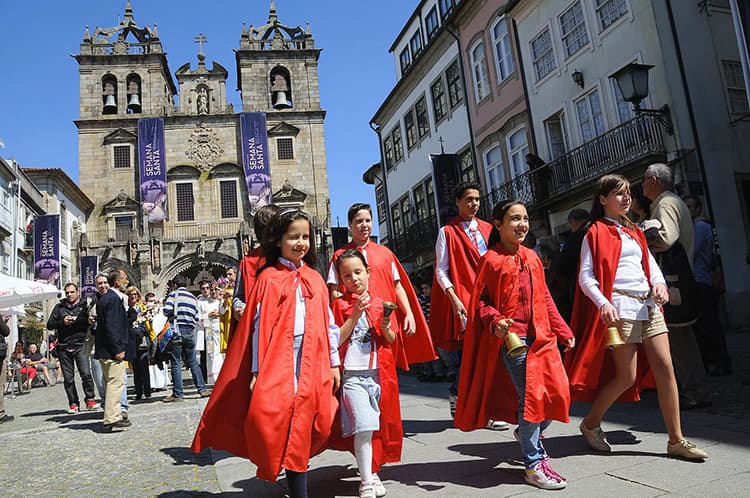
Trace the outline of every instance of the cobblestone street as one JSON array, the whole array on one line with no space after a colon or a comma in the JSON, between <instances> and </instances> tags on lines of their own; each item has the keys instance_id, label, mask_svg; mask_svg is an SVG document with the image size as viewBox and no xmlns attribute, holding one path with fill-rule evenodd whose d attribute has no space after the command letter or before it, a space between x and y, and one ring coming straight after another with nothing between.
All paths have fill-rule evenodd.
<instances>
[{"instance_id":1,"label":"cobblestone street","mask_svg":"<svg viewBox=\"0 0 750 498\"><path fill-rule=\"evenodd\" d=\"M0 425L0 495L10 497L95 496L218 496L283 497L285 488L283 477L276 485L257 480L251 463L227 454L210 452L194 455L188 451L204 403L188 385L185 403L167 404L160 402L170 391L156 392L151 400L130 403L131 429L110 435L101 432L102 410L67 415L63 387L59 384L13 398L6 397L6 409L16 420ZM735 375L709 379L716 396L710 409L682 412L685 435L707 449L712 457L703 465L664 458L666 440L654 393L646 393L640 405L617 404L606 417L604 426L614 447L611 456L594 455L586 449L576 427L589 406L574 405L570 424L553 424L545 441L557 469L570 480L569 487L556 495L569 496L737 496L745 494L750 481L750 461L746 458L750 442L747 417L750 412L750 387L742 383L750 378L750 333L739 333L728 336L735 363ZM518 449L510 431L462 433L450 426L444 383L419 383L410 375L401 375L401 385L405 438L402 464L387 466L381 474L391 498L419 496L448 497L530 496L546 494L523 483ZM311 460L310 497L356 496L358 482L354 460L349 454L329 451Z\"/></svg>"}]
</instances>

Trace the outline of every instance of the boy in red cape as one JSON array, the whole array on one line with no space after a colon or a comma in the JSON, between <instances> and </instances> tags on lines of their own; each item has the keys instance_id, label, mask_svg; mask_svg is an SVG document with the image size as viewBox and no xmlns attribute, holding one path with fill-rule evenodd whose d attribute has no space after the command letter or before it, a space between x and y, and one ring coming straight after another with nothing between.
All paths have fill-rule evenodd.
<instances>
[{"instance_id":1,"label":"boy in red cape","mask_svg":"<svg viewBox=\"0 0 750 498\"><path fill-rule=\"evenodd\" d=\"M390 328L390 319L384 317L383 300L368 292L369 271L363 255L354 249L343 252L337 261L339 274L347 289L343 296L333 301L332 308L336 324L340 326L340 341L339 352L344 371L342 383L340 408L333 424L329 446L333 449L351 451L357 459L363 489L371 485L376 496L383 496L386 492L377 474L382 464L400 461L403 441L403 430L400 409L398 380L392 346L396 335ZM372 402L378 406L379 414L372 410ZM347 357L351 345L355 348L351 356ZM368 491L361 489L360 496L366 496ZM346 429L341 428L344 419ZM368 400L366 392L371 393Z\"/></svg>"},{"instance_id":2,"label":"boy in red cape","mask_svg":"<svg viewBox=\"0 0 750 498\"><path fill-rule=\"evenodd\" d=\"M331 322L327 288L322 278L314 269L315 257L309 241L314 239L309 215L299 210L286 210L275 218L262 252L267 255L266 267L260 273L247 302L248 309L258 311L244 313L237 333L229 348L223 368L199 424L191 449L195 453L209 447L228 451L256 463L258 478L274 482L281 470L285 469L292 496L307 496L306 474L310 457L325 449L337 405L334 393L340 379L338 352L338 330ZM297 315L298 306L304 306L303 321ZM250 326L257 321L257 327Z\"/></svg>"},{"instance_id":3,"label":"boy in red cape","mask_svg":"<svg viewBox=\"0 0 750 498\"><path fill-rule=\"evenodd\" d=\"M343 293L335 269L336 258L347 249L357 249L364 255L371 270L370 287L373 294L399 305L394 314L392 327L398 337L394 347L397 367L409 371L409 364L428 362L436 358L428 326L421 309L418 298L406 272L394 254L386 247L371 241L369 237L372 229L372 212L369 204L357 203L350 207L348 214L349 225L352 235L352 241L335 252L331 260L327 282L331 291L332 301ZM399 334L400 329L406 334Z\"/></svg>"},{"instance_id":4,"label":"boy in red cape","mask_svg":"<svg viewBox=\"0 0 750 498\"><path fill-rule=\"evenodd\" d=\"M557 346L558 340L569 349L576 343L572 333L560 316L546 286L543 266L535 252L521 245L529 229L528 215L523 204L516 201L499 202L493 209L493 230L489 242L490 248L482 259L469 306L469 317L465 337L456 414L453 424L462 431L470 431L485 427L488 419L508 421L520 425L514 434L520 444L526 468L525 481L543 489L561 489L568 482L551 468L548 456L540 440L541 433L554 420L569 422L570 393L567 380ZM516 333L528 346L528 350L519 356L510 359L503 340L509 332Z\"/></svg>"}]
</instances>

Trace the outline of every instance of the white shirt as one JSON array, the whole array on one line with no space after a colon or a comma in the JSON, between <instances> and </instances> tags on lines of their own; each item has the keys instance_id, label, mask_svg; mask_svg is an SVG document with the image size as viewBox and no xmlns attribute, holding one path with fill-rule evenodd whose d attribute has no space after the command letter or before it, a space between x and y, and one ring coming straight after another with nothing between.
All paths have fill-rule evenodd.
<instances>
[{"instance_id":1,"label":"white shirt","mask_svg":"<svg viewBox=\"0 0 750 498\"><path fill-rule=\"evenodd\" d=\"M199 322L204 329L218 332L220 328L220 317L213 318L209 317L209 313L212 311L220 312L220 307L223 302L219 299L212 299L209 295L209 297L200 296L198 299Z\"/></svg>"},{"instance_id":2,"label":"white shirt","mask_svg":"<svg viewBox=\"0 0 750 498\"><path fill-rule=\"evenodd\" d=\"M445 291L449 288L454 286L450 278L449 271L450 255L447 247L447 243L444 226L439 229L435 247L435 273L439 286ZM484 255L487 250L486 242L478 228L478 223L475 217L469 222L460 222L463 228L470 240L474 241L474 234L478 234L477 244L480 256Z\"/></svg>"},{"instance_id":3,"label":"white shirt","mask_svg":"<svg viewBox=\"0 0 750 498\"><path fill-rule=\"evenodd\" d=\"M340 360L338 352L339 336L339 329L335 322L333 315L329 306L328 313L329 321L328 330L330 349L330 365L332 368L340 365ZM299 336L304 334L305 319L305 302L301 287L297 281L296 286L297 303L295 307L294 336ZM260 308L262 303L258 303L253 323L252 346L252 359L251 372L258 373L258 334L255 333L258 329L260 318ZM297 269L294 263L284 258L279 258L279 262L288 267L296 271ZM304 265L304 261L300 264Z\"/></svg>"},{"instance_id":4,"label":"white shirt","mask_svg":"<svg viewBox=\"0 0 750 498\"><path fill-rule=\"evenodd\" d=\"M641 248L637 241L624 231L621 224L614 220L607 218L617 226L622 243L621 255L617 266L613 288L635 294L647 294L654 285L666 283L664 278L652 254L648 251L649 266L651 275L650 286L643 269L641 262L643 256ZM579 283L583 292L595 305L599 310L605 304L609 302L600 289L600 285L593 272L593 258L587 238L584 238L580 255ZM613 292L611 304L615 307L620 318L632 320L648 320L648 306L657 306L652 298L643 301Z\"/></svg>"},{"instance_id":5,"label":"white shirt","mask_svg":"<svg viewBox=\"0 0 750 498\"><path fill-rule=\"evenodd\" d=\"M351 334L348 340L349 344L344 361L344 371L357 371L368 370L377 368L377 359L376 350L373 352L373 340L370 327L365 312L360 317ZM372 365L370 365L370 358L372 352Z\"/></svg>"},{"instance_id":6,"label":"white shirt","mask_svg":"<svg viewBox=\"0 0 750 498\"><path fill-rule=\"evenodd\" d=\"M339 285L338 277L338 273L336 270L334 262L332 261L329 267L329 270L327 278L327 284L337 286ZM400 281L400 276L394 262L391 262L391 270L393 281L394 283ZM365 258L365 261L367 261L367 255L366 248L369 243L369 240L366 244L359 249Z\"/></svg>"}]
</instances>

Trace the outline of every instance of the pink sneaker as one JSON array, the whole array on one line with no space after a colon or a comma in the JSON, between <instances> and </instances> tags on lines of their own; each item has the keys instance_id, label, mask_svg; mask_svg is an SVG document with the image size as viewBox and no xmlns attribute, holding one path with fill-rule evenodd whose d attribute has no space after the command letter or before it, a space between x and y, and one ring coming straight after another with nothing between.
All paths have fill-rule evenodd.
<instances>
[{"instance_id":1,"label":"pink sneaker","mask_svg":"<svg viewBox=\"0 0 750 498\"><path fill-rule=\"evenodd\" d=\"M525 477L526 482L542 489L552 490L557 489L564 489L567 485L567 480L552 469L549 458L545 458L532 469L527 469Z\"/></svg>"}]
</instances>

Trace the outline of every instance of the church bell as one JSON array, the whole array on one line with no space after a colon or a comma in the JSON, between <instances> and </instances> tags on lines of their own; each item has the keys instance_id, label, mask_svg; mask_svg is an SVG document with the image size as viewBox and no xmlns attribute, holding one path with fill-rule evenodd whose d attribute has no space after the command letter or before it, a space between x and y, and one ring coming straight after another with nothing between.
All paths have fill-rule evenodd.
<instances>
[{"instance_id":1,"label":"church bell","mask_svg":"<svg viewBox=\"0 0 750 498\"><path fill-rule=\"evenodd\" d=\"M115 113L117 108L115 97L115 96L110 94L106 96L106 100L105 101L103 111L104 109L104 113Z\"/></svg>"},{"instance_id":2,"label":"church bell","mask_svg":"<svg viewBox=\"0 0 750 498\"><path fill-rule=\"evenodd\" d=\"M141 103L138 94L135 93L130 95L128 103L128 110L134 113L141 113Z\"/></svg>"},{"instance_id":3,"label":"church bell","mask_svg":"<svg viewBox=\"0 0 750 498\"><path fill-rule=\"evenodd\" d=\"M273 106L274 109L284 109L292 107L292 103L288 100L284 91L280 91L276 93L276 97Z\"/></svg>"}]
</instances>

